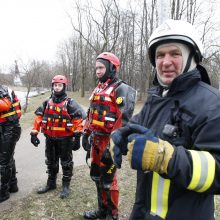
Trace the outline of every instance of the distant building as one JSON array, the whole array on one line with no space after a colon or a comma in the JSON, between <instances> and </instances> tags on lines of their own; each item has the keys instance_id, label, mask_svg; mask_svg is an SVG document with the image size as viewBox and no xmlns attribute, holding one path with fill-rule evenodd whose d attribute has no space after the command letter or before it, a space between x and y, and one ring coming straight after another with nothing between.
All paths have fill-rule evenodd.
<instances>
[{"instance_id":1,"label":"distant building","mask_svg":"<svg viewBox=\"0 0 220 220\"><path fill-rule=\"evenodd\" d=\"M17 86L22 86L22 84L20 76L20 73L17 62L15 59L15 64L14 79L14 85Z\"/></svg>"}]
</instances>

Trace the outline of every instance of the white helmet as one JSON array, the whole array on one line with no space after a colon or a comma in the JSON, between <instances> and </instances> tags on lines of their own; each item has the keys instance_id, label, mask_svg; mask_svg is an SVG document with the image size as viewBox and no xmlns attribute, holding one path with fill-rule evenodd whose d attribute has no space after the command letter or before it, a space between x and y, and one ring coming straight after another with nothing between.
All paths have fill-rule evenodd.
<instances>
[{"instance_id":1,"label":"white helmet","mask_svg":"<svg viewBox=\"0 0 220 220\"><path fill-rule=\"evenodd\" d=\"M189 46L193 51L195 55L195 61L198 63L202 61L203 53L203 47L202 43L199 38L195 28L189 23L185 21L168 19L154 30L154 31L150 37L148 43L148 52L150 60L153 66L155 66L155 55L156 47L161 44L163 43L172 42L178 42L183 43Z\"/></svg>"}]
</instances>

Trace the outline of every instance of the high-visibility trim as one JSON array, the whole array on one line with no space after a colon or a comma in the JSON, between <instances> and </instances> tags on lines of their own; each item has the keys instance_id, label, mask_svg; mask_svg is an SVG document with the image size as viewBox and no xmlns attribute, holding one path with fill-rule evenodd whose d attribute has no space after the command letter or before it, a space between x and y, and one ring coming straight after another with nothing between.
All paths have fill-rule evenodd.
<instances>
[{"instance_id":1,"label":"high-visibility trim","mask_svg":"<svg viewBox=\"0 0 220 220\"><path fill-rule=\"evenodd\" d=\"M165 219L168 211L168 200L170 185L170 181L171 180L162 178L158 173L154 172L153 173L153 177L151 193L151 212L153 215L157 215L161 217L163 219Z\"/></svg>"},{"instance_id":2,"label":"high-visibility trim","mask_svg":"<svg viewBox=\"0 0 220 220\"><path fill-rule=\"evenodd\" d=\"M38 130L34 129L32 129L31 133L39 134L38 133L40 132Z\"/></svg>"},{"instance_id":3,"label":"high-visibility trim","mask_svg":"<svg viewBox=\"0 0 220 220\"><path fill-rule=\"evenodd\" d=\"M109 117L105 117L105 120L108 121L113 121L113 122L117 119Z\"/></svg>"},{"instance_id":4,"label":"high-visibility trim","mask_svg":"<svg viewBox=\"0 0 220 220\"><path fill-rule=\"evenodd\" d=\"M193 167L192 178L190 183L187 189L192 190L199 192L203 192L209 189L212 184L214 180L215 174L215 160L212 155L208 152L203 151L199 151L189 150L190 154L191 152Z\"/></svg>"},{"instance_id":5,"label":"high-visibility trim","mask_svg":"<svg viewBox=\"0 0 220 220\"><path fill-rule=\"evenodd\" d=\"M16 102L11 105L14 107L19 106L20 103L18 102Z\"/></svg>"},{"instance_id":6,"label":"high-visibility trim","mask_svg":"<svg viewBox=\"0 0 220 220\"><path fill-rule=\"evenodd\" d=\"M97 114L98 114L100 113L96 110L92 110L92 113ZM107 112L105 109L102 113L104 114L102 115L106 115L106 111Z\"/></svg>"},{"instance_id":7,"label":"high-visibility trim","mask_svg":"<svg viewBox=\"0 0 220 220\"><path fill-rule=\"evenodd\" d=\"M96 120L93 119L92 122L92 124L102 126L104 126L104 122L103 122Z\"/></svg>"},{"instance_id":8,"label":"high-visibility trim","mask_svg":"<svg viewBox=\"0 0 220 220\"><path fill-rule=\"evenodd\" d=\"M17 113L16 111L11 111L13 112L9 112L0 116L0 118L3 118L8 117Z\"/></svg>"},{"instance_id":9,"label":"high-visibility trim","mask_svg":"<svg viewBox=\"0 0 220 220\"><path fill-rule=\"evenodd\" d=\"M66 129L62 127L53 127L47 126L48 131L49 130L60 131L65 131Z\"/></svg>"},{"instance_id":10,"label":"high-visibility trim","mask_svg":"<svg viewBox=\"0 0 220 220\"><path fill-rule=\"evenodd\" d=\"M104 101L108 101L112 102L112 99L109 97L103 96L104 100ZM93 100L96 101L100 100L100 97L102 96L95 96L94 95Z\"/></svg>"},{"instance_id":11,"label":"high-visibility trim","mask_svg":"<svg viewBox=\"0 0 220 220\"><path fill-rule=\"evenodd\" d=\"M106 90L106 94L111 95L109 94L113 91L114 87L111 87Z\"/></svg>"}]
</instances>

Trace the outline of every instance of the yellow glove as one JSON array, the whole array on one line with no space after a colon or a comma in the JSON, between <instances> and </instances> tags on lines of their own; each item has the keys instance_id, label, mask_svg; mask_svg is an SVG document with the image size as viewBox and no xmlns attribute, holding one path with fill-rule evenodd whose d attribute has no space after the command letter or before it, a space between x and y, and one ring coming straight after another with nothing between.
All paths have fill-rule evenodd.
<instances>
[{"instance_id":1,"label":"yellow glove","mask_svg":"<svg viewBox=\"0 0 220 220\"><path fill-rule=\"evenodd\" d=\"M149 171L153 171L157 172L161 174L166 173L167 175L167 169L169 162L172 157L174 150L173 146L168 142L160 139L156 137L150 132L146 132L145 134L131 134L128 138L129 141L128 146L128 159L132 168L138 170Z\"/></svg>"}]
</instances>

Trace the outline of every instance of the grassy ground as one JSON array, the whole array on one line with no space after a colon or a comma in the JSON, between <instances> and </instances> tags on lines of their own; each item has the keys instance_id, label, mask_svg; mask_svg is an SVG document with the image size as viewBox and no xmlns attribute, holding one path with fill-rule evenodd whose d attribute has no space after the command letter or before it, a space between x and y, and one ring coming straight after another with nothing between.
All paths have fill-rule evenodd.
<instances>
[{"instance_id":1,"label":"grassy ground","mask_svg":"<svg viewBox=\"0 0 220 220\"><path fill-rule=\"evenodd\" d=\"M56 190L43 195L39 195L34 192L30 196L23 200L13 204L13 208L9 212L7 211L1 212L1 219L8 220L8 219L13 220L21 219L24 220L45 220L49 219L64 220L79 220L83 219L82 214L83 216L84 211L93 209L97 206L95 185L91 180L89 176L89 168L86 166L81 166L74 169L74 176L71 185L71 194L69 198L63 200L59 198L61 184L58 180L58 186ZM135 180L135 172L127 168L129 164L125 160L123 166L118 172L120 193L120 202L119 206L121 219L123 220L128 219L129 213L131 209L134 198ZM59 181L61 178L58 178Z\"/></svg>"},{"instance_id":2,"label":"grassy ground","mask_svg":"<svg viewBox=\"0 0 220 220\"><path fill-rule=\"evenodd\" d=\"M60 181L61 177L58 178L58 186L56 190L43 195L36 194L34 189L32 194L25 199L14 202L10 211L6 210L1 212L1 219L6 220L52 220L82 220L84 211L93 209L97 206L95 185L91 180L89 176L89 168L86 166L80 166L75 168L74 169L74 175L71 184L71 194L69 198L63 200L59 198L61 183ZM134 200L136 179L135 171L131 170L125 157L124 157L122 169L118 170L118 178L120 193L119 209L120 213L120 220L127 220L131 211ZM49 93L33 98L31 98L27 113L23 117L21 121L22 127L30 127L33 122L33 117L35 109L40 105L45 98L49 96ZM81 98L78 93L71 94L70 96L84 106L88 106L88 94L85 98ZM219 210L220 200L217 196L216 203L216 220L220 220L220 208ZM142 105L141 102L136 105L135 113L139 110Z\"/></svg>"}]
</instances>

